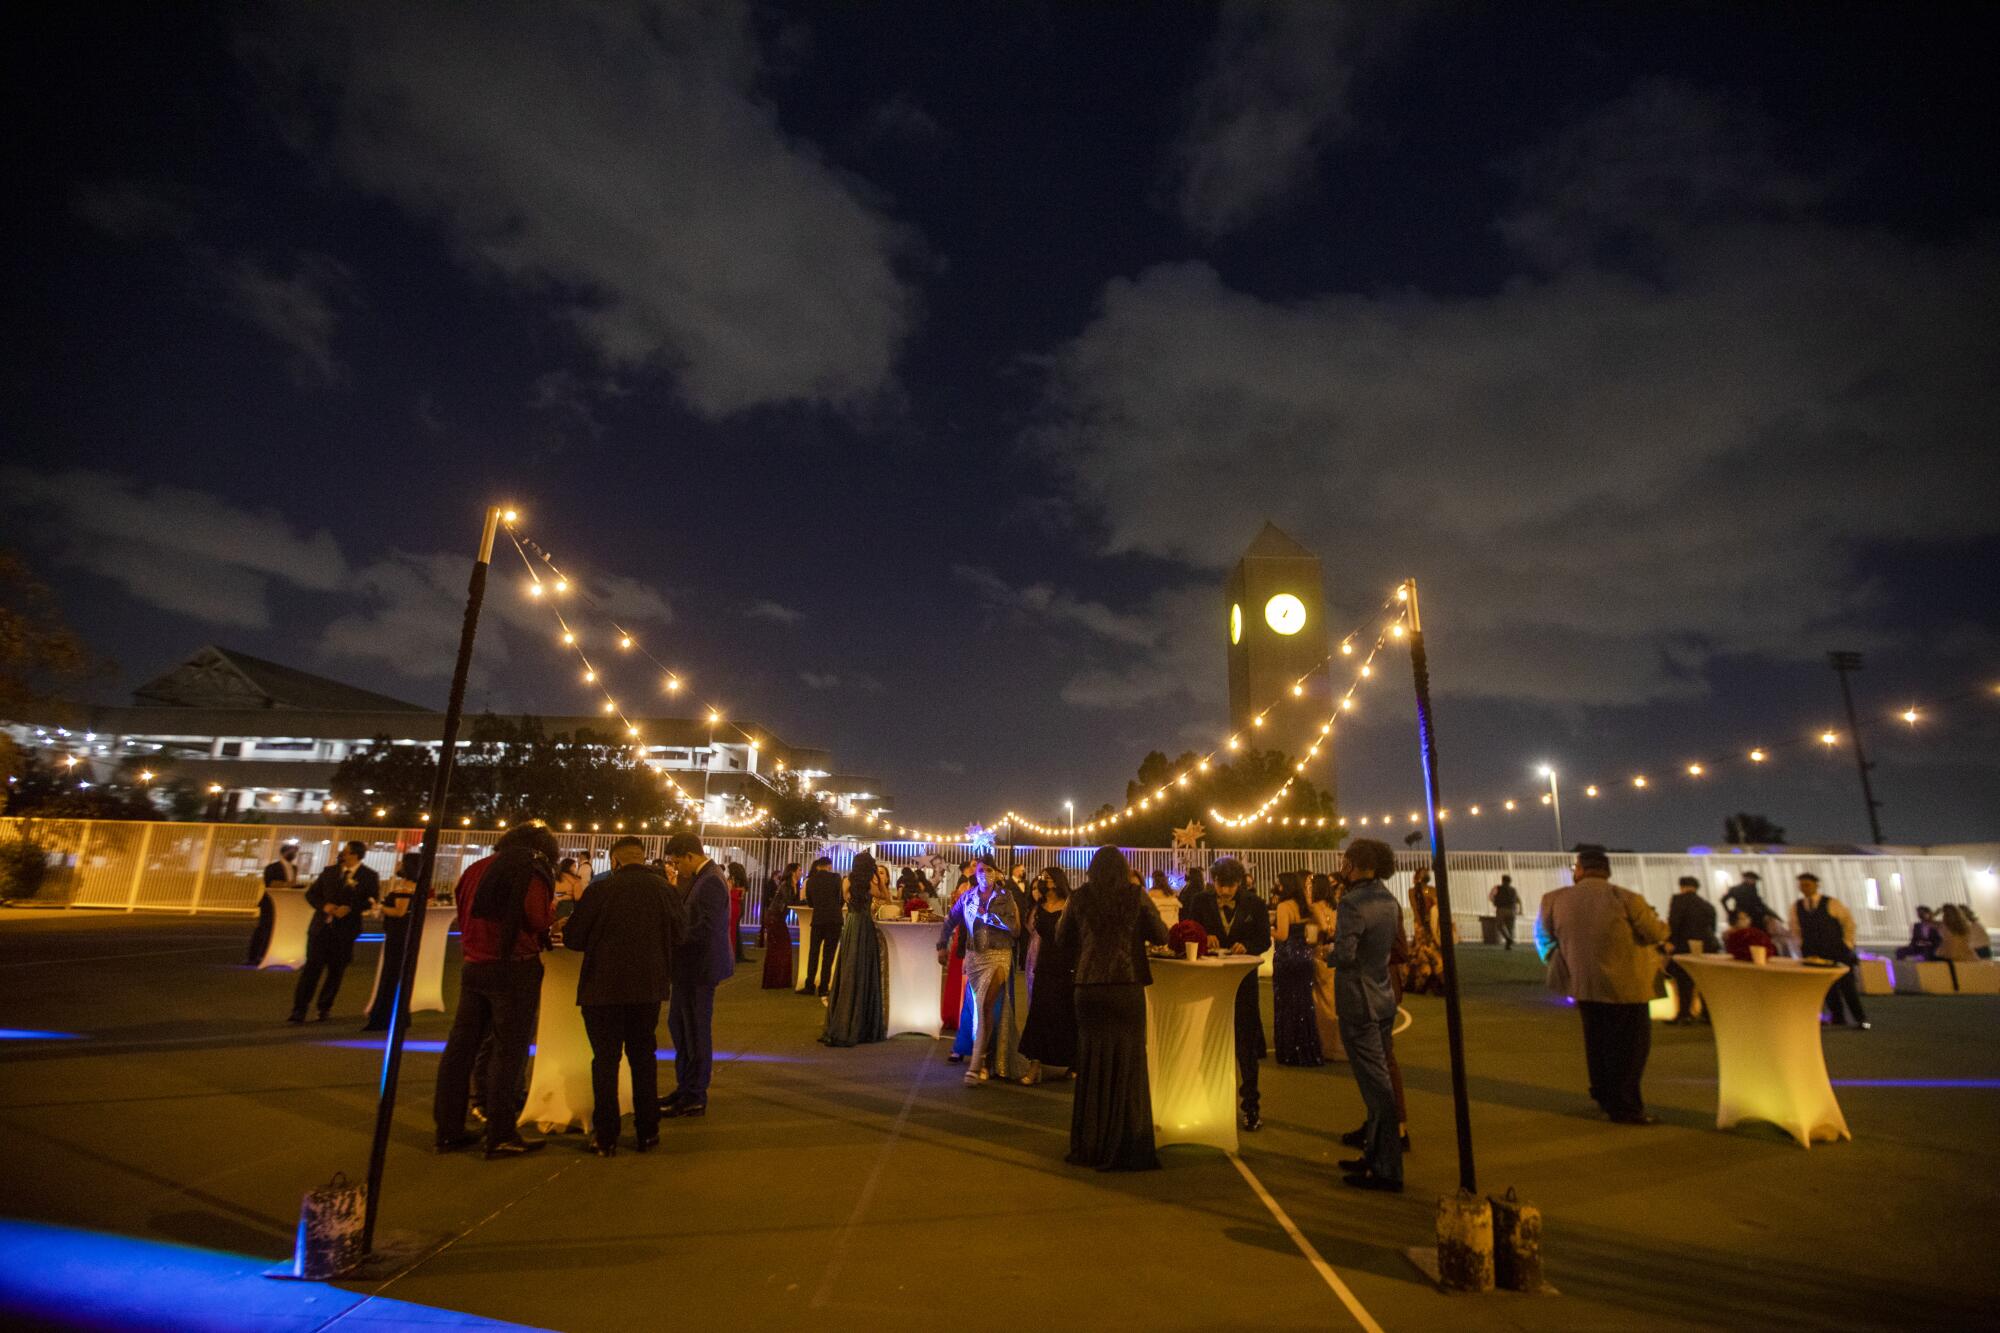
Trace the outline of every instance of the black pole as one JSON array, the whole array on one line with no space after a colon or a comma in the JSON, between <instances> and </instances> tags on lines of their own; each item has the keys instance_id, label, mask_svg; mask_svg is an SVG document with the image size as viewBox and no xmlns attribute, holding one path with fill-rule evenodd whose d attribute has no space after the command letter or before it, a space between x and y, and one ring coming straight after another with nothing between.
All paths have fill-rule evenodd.
<instances>
[{"instance_id":1,"label":"black pole","mask_svg":"<svg viewBox=\"0 0 2000 1333\"><path fill-rule=\"evenodd\" d=\"M363 1253L372 1253L385 1161L398 1087L401 1060L409 1018L410 993L422 942L437 854L455 762L456 742L461 722L466 684L494 541L503 511L493 507L487 511L478 556L469 578L467 602L442 735L442 746L429 805L429 820L421 842L418 891L412 906L397 980L390 1033L385 1045L375 1128L368 1169L363 1232Z\"/></svg>"},{"instance_id":2,"label":"black pole","mask_svg":"<svg viewBox=\"0 0 2000 1333\"><path fill-rule=\"evenodd\" d=\"M1871 765L1864 753L1860 729L1849 683L1849 673L1862 667L1861 653L1849 651L1836 651L1829 654L1829 661L1838 674L1853 747L1873 841L1878 846L1885 841L1879 821L1879 803L1873 795L1870 774Z\"/></svg>"},{"instance_id":3,"label":"black pole","mask_svg":"<svg viewBox=\"0 0 2000 1333\"><path fill-rule=\"evenodd\" d=\"M1435 733L1427 662L1415 579L1406 582L1410 644L1431 847L1431 858L1439 918L1438 941L1442 956L1447 1027L1461 1188L1470 1193L1477 1193L1465 1062L1460 990L1444 840L1438 815L1439 795Z\"/></svg>"}]
</instances>

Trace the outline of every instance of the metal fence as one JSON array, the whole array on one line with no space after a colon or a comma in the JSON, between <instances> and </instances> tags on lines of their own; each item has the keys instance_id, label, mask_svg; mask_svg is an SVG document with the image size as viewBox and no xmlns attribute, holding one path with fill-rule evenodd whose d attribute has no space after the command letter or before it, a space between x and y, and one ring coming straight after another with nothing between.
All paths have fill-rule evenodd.
<instances>
[{"instance_id":1,"label":"metal fence","mask_svg":"<svg viewBox=\"0 0 2000 1333\"><path fill-rule=\"evenodd\" d=\"M386 878L400 853L419 845L424 829L72 820L0 819L0 839L28 838L45 849L48 867L39 897L71 907L183 912L255 910L264 870L283 841L298 840L300 877L310 879L350 839L368 846L367 862ZM1713 902L1748 869L1761 874L1767 902L1781 911L1794 897L1794 877L1805 870L1818 874L1824 891L1851 910L1862 942L1879 945L1904 942L1917 907L1969 902L1969 872L1963 858L1946 856L1703 855L1612 854L1613 880L1642 894L1662 915L1681 875L1696 876ZM842 871L863 846L893 869L912 864L951 867L976 853L972 844L735 837L720 832L707 838L716 861L744 864L752 887L745 904L745 925L756 926L763 879L794 861L805 867L824 854ZM1521 894L1523 917L1532 921L1543 894L1568 882L1570 858L1564 854L1458 851L1447 854L1460 937L1478 940L1488 889L1507 873ZM1224 854L1243 860L1266 895L1282 870L1332 871L1337 851L1128 848L1125 855L1143 876L1164 870L1177 886L1190 866L1207 867ZM438 886L452 885L466 864L492 852L495 832L443 830L435 876ZM1001 865L1025 864L1031 873L1058 864L1079 879L1095 848L1003 845L996 849ZM565 850L604 866L617 833L558 833ZM1410 872L1428 863L1428 853L1403 851L1392 888L1406 902ZM662 852L666 835L640 835L652 856Z\"/></svg>"}]
</instances>

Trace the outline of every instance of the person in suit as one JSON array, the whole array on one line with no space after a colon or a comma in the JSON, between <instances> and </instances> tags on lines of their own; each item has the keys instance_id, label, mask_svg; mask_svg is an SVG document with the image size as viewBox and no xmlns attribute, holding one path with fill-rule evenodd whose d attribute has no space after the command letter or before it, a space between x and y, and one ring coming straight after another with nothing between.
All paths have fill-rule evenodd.
<instances>
[{"instance_id":1,"label":"person in suit","mask_svg":"<svg viewBox=\"0 0 2000 1333\"><path fill-rule=\"evenodd\" d=\"M636 1149L643 1152L658 1144L660 1111L657 1087L657 1030L661 1006L670 996L672 962L684 923L680 902L663 876L645 865L645 846L636 836L617 839L610 849L611 874L586 889L561 931L565 948L584 953L576 995L592 1050L593 1129L592 1150L599 1157L614 1156L620 1128L619 1069L621 1055L630 1069Z\"/></svg>"},{"instance_id":2,"label":"person in suit","mask_svg":"<svg viewBox=\"0 0 2000 1333\"><path fill-rule=\"evenodd\" d=\"M1398 997L1390 979L1391 960L1400 932L1400 909L1383 880L1395 870L1392 848L1374 839L1357 839L1344 851L1342 876L1345 886L1335 912L1334 937L1327 951L1335 973L1335 1006L1341 1038L1367 1113L1361 1136L1361 1157L1341 1161L1344 1183L1355 1188L1401 1193L1403 1186L1401 1114L1391 1068Z\"/></svg>"},{"instance_id":3,"label":"person in suit","mask_svg":"<svg viewBox=\"0 0 2000 1333\"><path fill-rule=\"evenodd\" d=\"M275 907L269 893L272 887L295 888L298 880L297 858L300 845L294 840L288 840L279 847L276 860L267 865L263 872L263 889L258 900L258 918L246 951L246 964L255 967L261 965L269 946L275 920Z\"/></svg>"},{"instance_id":4,"label":"person in suit","mask_svg":"<svg viewBox=\"0 0 2000 1333\"><path fill-rule=\"evenodd\" d=\"M671 1117L701 1116L706 1113L712 1064L712 1021L715 988L734 973L734 958L728 937L729 897L723 873L708 856L696 834L682 831L669 839L665 851L676 870L687 919L685 944L674 952L668 1029L675 1048L676 1089L660 1102L662 1114Z\"/></svg>"},{"instance_id":5,"label":"person in suit","mask_svg":"<svg viewBox=\"0 0 2000 1333\"><path fill-rule=\"evenodd\" d=\"M367 846L357 839L346 844L335 863L323 870L307 893L307 903L317 910L308 931L306 958L295 987L290 1023L303 1023L316 984L320 986L317 1005L317 1021L327 1020L362 927L362 917L379 895L379 876L362 862Z\"/></svg>"},{"instance_id":6,"label":"person in suit","mask_svg":"<svg viewBox=\"0 0 2000 1333\"><path fill-rule=\"evenodd\" d=\"M1699 878L1684 876L1678 880L1677 892L1669 907L1668 923L1668 950L1670 956L1692 953L1692 943L1699 942L1703 952L1720 955L1721 949L1717 934L1717 914L1714 906L1701 896ZM1695 989L1691 975L1677 963L1669 961L1666 970L1675 982L1677 1003L1676 1024L1686 1026L1694 1021L1692 1011Z\"/></svg>"},{"instance_id":7,"label":"person in suit","mask_svg":"<svg viewBox=\"0 0 2000 1333\"><path fill-rule=\"evenodd\" d=\"M812 910L809 949L806 968L807 992L827 997L830 992L834 959L843 923L843 888L840 876L832 870L830 858L820 857L813 862L807 877L804 893L805 904Z\"/></svg>"},{"instance_id":8,"label":"person in suit","mask_svg":"<svg viewBox=\"0 0 2000 1333\"><path fill-rule=\"evenodd\" d=\"M1847 1011L1852 1010L1855 1025L1864 1031L1871 1028L1863 1010L1857 978L1859 959L1855 947L1857 925L1845 905L1821 893L1818 875L1806 871L1796 877L1801 896L1790 908L1791 932L1805 958L1817 957L1848 965L1827 993L1826 1010L1833 1025L1847 1027Z\"/></svg>"},{"instance_id":9,"label":"person in suit","mask_svg":"<svg viewBox=\"0 0 2000 1333\"><path fill-rule=\"evenodd\" d=\"M1731 921L1739 912L1747 917L1751 926L1761 929L1768 929L1768 918L1775 916L1761 897L1761 876L1755 871L1744 871L1739 883L1723 896L1720 907Z\"/></svg>"},{"instance_id":10,"label":"person in suit","mask_svg":"<svg viewBox=\"0 0 2000 1333\"><path fill-rule=\"evenodd\" d=\"M1651 1041L1649 1005L1663 962L1659 947L1668 940L1668 930L1641 896L1610 881L1610 860L1603 848L1583 844L1575 853L1572 884L1542 896L1535 937L1541 958L1550 964L1549 985L1573 997L1581 1016L1591 1096L1614 1122L1639 1125L1657 1123L1645 1110L1640 1085Z\"/></svg>"},{"instance_id":11,"label":"person in suit","mask_svg":"<svg viewBox=\"0 0 2000 1333\"><path fill-rule=\"evenodd\" d=\"M1183 917L1199 923L1220 952L1236 955L1262 955L1272 947L1270 915L1264 903L1246 890L1248 877L1242 862L1231 856L1218 859L1209 869L1210 890L1183 907ZM1258 1063L1266 1051L1256 970L1248 970L1238 988L1235 1004L1235 1043L1239 1082L1239 1098L1245 1131L1261 1129Z\"/></svg>"}]
</instances>

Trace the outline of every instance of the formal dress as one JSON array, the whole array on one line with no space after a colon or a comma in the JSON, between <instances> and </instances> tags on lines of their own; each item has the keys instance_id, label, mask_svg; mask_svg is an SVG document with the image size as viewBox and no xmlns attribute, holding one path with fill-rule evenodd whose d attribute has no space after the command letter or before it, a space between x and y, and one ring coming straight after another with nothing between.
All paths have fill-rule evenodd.
<instances>
[{"instance_id":1,"label":"formal dress","mask_svg":"<svg viewBox=\"0 0 2000 1333\"><path fill-rule=\"evenodd\" d=\"M1402 989L1405 994L1442 996L1445 990L1441 951L1437 934L1439 927L1434 889L1413 889L1410 896L1412 923L1406 961L1403 966Z\"/></svg>"},{"instance_id":2,"label":"formal dress","mask_svg":"<svg viewBox=\"0 0 2000 1333\"><path fill-rule=\"evenodd\" d=\"M1324 1063L1313 999L1315 948L1306 941L1307 919L1289 899L1278 904L1274 933L1278 938L1273 955L1273 1046L1277 1063L1290 1066L1317 1066Z\"/></svg>"},{"instance_id":3,"label":"formal dress","mask_svg":"<svg viewBox=\"0 0 2000 1333\"><path fill-rule=\"evenodd\" d=\"M794 983L794 955L788 919L790 899L783 885L774 881L766 890L761 916L760 933L765 951L762 974L762 987L766 989L790 989Z\"/></svg>"},{"instance_id":4,"label":"formal dress","mask_svg":"<svg viewBox=\"0 0 2000 1333\"><path fill-rule=\"evenodd\" d=\"M377 987L368 1012L364 1031L387 1031L394 1011L396 993L401 977L405 951L409 938L410 918L406 910L403 915L384 914L384 940ZM398 877L391 880L382 900L384 907L407 906L414 898L415 885Z\"/></svg>"},{"instance_id":5,"label":"formal dress","mask_svg":"<svg viewBox=\"0 0 2000 1333\"><path fill-rule=\"evenodd\" d=\"M1074 945L1067 947L1057 938L1063 913L1036 907L1034 914L1033 978L1028 1013L1020 1044L1022 1055L1031 1060L1067 1068L1076 1065L1077 1026Z\"/></svg>"},{"instance_id":6,"label":"formal dress","mask_svg":"<svg viewBox=\"0 0 2000 1333\"><path fill-rule=\"evenodd\" d=\"M1313 997L1315 1016L1323 1060L1330 1061L1346 1059L1340 1040L1335 988L1337 975L1323 951L1315 951L1313 961L1314 976ZM1329 944L1333 938L1337 917L1335 905L1316 901L1310 907L1312 922L1318 926L1321 944Z\"/></svg>"},{"instance_id":7,"label":"formal dress","mask_svg":"<svg viewBox=\"0 0 2000 1333\"><path fill-rule=\"evenodd\" d=\"M842 927L836 968L832 983L826 1019L820 1041L828 1046L846 1047L882 1041L886 1036L887 1007L886 984L887 971L886 940L875 922L867 885L850 890L850 903Z\"/></svg>"},{"instance_id":8,"label":"formal dress","mask_svg":"<svg viewBox=\"0 0 2000 1333\"><path fill-rule=\"evenodd\" d=\"M1165 924L1137 887L1117 886L1110 891L1128 899L1102 916L1102 927L1086 926L1080 913L1092 889L1086 884L1073 895L1057 926L1057 940L1075 956L1076 1070L1068 1162L1103 1171L1157 1169L1159 1165L1154 1134L1147 1053L1145 988L1152 981L1144 947L1148 942L1164 944L1168 935Z\"/></svg>"},{"instance_id":9,"label":"formal dress","mask_svg":"<svg viewBox=\"0 0 2000 1333\"><path fill-rule=\"evenodd\" d=\"M964 895L962 889L947 911L945 924L939 945L948 951L948 961L941 984L940 1005L942 1028L958 1032L965 985L963 958L962 919L959 914ZM969 1044L971 1025L967 1023L965 1030ZM955 1042L955 1052L961 1056L966 1052L956 1050Z\"/></svg>"}]
</instances>

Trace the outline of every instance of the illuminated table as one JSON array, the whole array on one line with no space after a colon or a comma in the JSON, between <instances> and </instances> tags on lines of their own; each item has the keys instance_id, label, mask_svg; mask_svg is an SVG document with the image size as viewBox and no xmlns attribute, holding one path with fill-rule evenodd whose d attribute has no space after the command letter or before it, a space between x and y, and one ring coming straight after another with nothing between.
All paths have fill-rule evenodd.
<instances>
[{"instance_id":1,"label":"illuminated table","mask_svg":"<svg viewBox=\"0 0 2000 1333\"><path fill-rule=\"evenodd\" d=\"M798 935L795 951L795 979L794 988L797 993L804 993L809 989L807 968L810 945L813 908L801 903L792 905L790 909L797 924Z\"/></svg>"},{"instance_id":2,"label":"illuminated table","mask_svg":"<svg viewBox=\"0 0 2000 1333\"><path fill-rule=\"evenodd\" d=\"M260 970L268 968L300 968L305 961L307 936L316 909L306 902L306 890L273 886L266 890L273 903L273 926L268 946L258 966Z\"/></svg>"},{"instance_id":3,"label":"illuminated table","mask_svg":"<svg viewBox=\"0 0 2000 1333\"><path fill-rule=\"evenodd\" d=\"M1233 1153L1238 1149L1235 1031L1235 998L1242 980L1260 965L1257 955L1212 957L1193 962L1182 959L1150 959L1153 984L1146 988L1148 1071L1156 1145L1201 1144Z\"/></svg>"},{"instance_id":4,"label":"illuminated table","mask_svg":"<svg viewBox=\"0 0 2000 1333\"><path fill-rule=\"evenodd\" d=\"M940 924L899 920L875 923L887 942L887 1037L911 1032L935 1038L942 1032L939 990L941 972L936 958L936 937Z\"/></svg>"},{"instance_id":5,"label":"illuminated table","mask_svg":"<svg viewBox=\"0 0 2000 1333\"><path fill-rule=\"evenodd\" d=\"M544 973L530 1083L518 1123L535 1123L544 1134L559 1129L587 1129L590 1123L593 1100L590 1068L592 1053L576 996L584 954L559 948L541 954ZM620 1060L620 1114L630 1113L634 1104L628 1067Z\"/></svg>"},{"instance_id":6,"label":"illuminated table","mask_svg":"<svg viewBox=\"0 0 2000 1333\"><path fill-rule=\"evenodd\" d=\"M1716 1045L1718 1072L1717 1128L1727 1129L1746 1119L1761 1119L1781 1127L1806 1148L1815 1140L1852 1139L1826 1072L1821 1041L1820 1015L1826 994L1845 969L1810 967L1796 960L1773 959L1762 966L1711 955L1677 955L1675 961L1689 972L1708 1008Z\"/></svg>"},{"instance_id":7,"label":"illuminated table","mask_svg":"<svg viewBox=\"0 0 2000 1333\"><path fill-rule=\"evenodd\" d=\"M443 1012L445 1008L442 992L443 965L450 927L456 918L453 909L432 904L425 914L423 937L419 949L409 1008L410 1013L431 1011ZM365 1009L372 1010L385 984L392 984L385 975L389 954L385 937L384 948L379 954L374 984Z\"/></svg>"}]
</instances>

